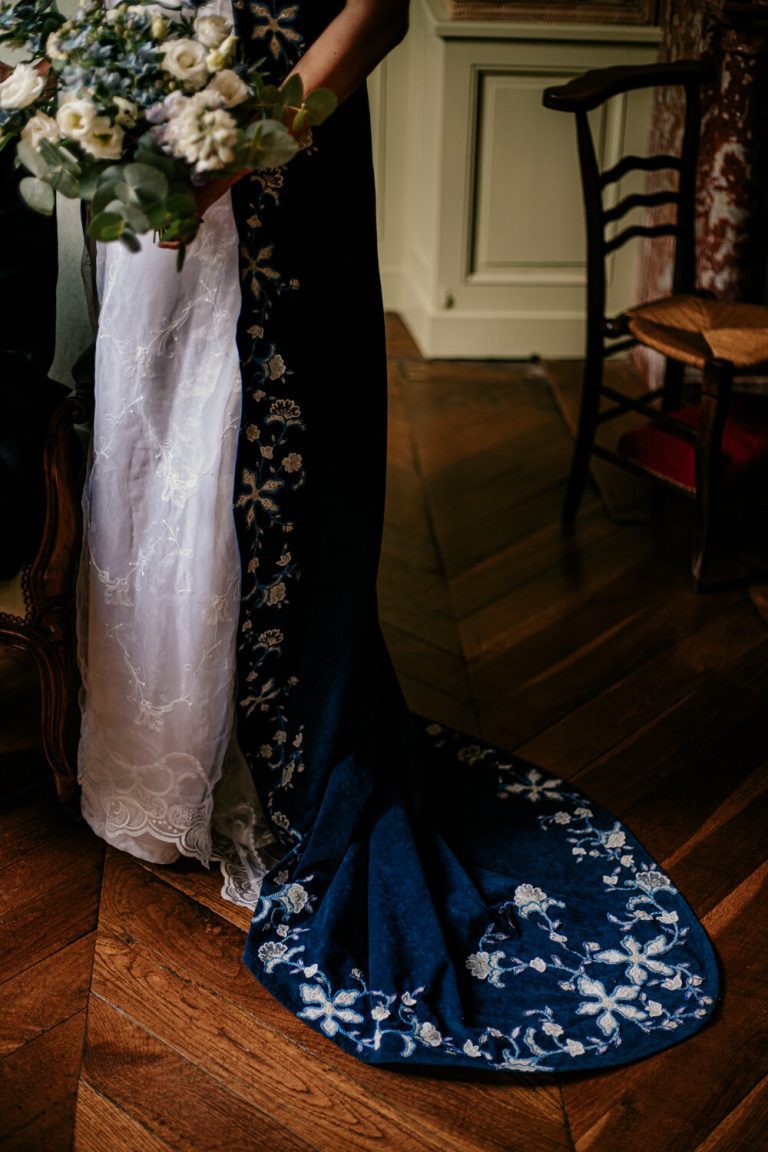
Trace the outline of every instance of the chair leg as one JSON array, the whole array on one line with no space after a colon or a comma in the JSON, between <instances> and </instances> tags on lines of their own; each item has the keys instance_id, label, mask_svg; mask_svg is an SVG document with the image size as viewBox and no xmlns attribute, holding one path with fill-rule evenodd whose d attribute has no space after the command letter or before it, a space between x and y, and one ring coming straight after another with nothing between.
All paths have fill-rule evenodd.
<instances>
[{"instance_id":1,"label":"chair leg","mask_svg":"<svg viewBox=\"0 0 768 1152\"><path fill-rule=\"evenodd\" d=\"M682 390L684 378L684 364L667 358L664 376L662 407L662 411L666 413L677 411L682 405Z\"/></svg>"},{"instance_id":2,"label":"chair leg","mask_svg":"<svg viewBox=\"0 0 768 1152\"><path fill-rule=\"evenodd\" d=\"M692 573L696 591L702 590L705 573L711 554L721 467L721 445L733 374L733 365L728 360L714 359L706 364L702 380L700 413L696 445L696 516L692 552Z\"/></svg>"},{"instance_id":3,"label":"chair leg","mask_svg":"<svg viewBox=\"0 0 768 1152\"><path fill-rule=\"evenodd\" d=\"M77 748L79 735L80 715L78 699L80 683L71 635L67 634L65 638L56 635L52 644L40 639L32 645L38 669L41 695L41 729L43 753L52 772L57 795L64 804L70 804L77 797Z\"/></svg>"},{"instance_id":4,"label":"chair leg","mask_svg":"<svg viewBox=\"0 0 768 1152\"><path fill-rule=\"evenodd\" d=\"M574 525L589 472L589 464L594 444L599 410L603 368L603 358L601 353L594 352L587 357L584 370L579 421L568 482L561 515L564 530L571 531Z\"/></svg>"},{"instance_id":5,"label":"chair leg","mask_svg":"<svg viewBox=\"0 0 768 1152\"><path fill-rule=\"evenodd\" d=\"M43 754L52 772L57 795L64 804L69 805L77 796L77 751L80 723L79 695L80 681L71 634L58 632L60 620L55 611L45 618L41 628L39 620L31 625L19 619L3 621L0 630L0 641L33 656L37 669L40 688L41 708L41 733ZM47 639L46 632L50 632L52 640Z\"/></svg>"}]
</instances>

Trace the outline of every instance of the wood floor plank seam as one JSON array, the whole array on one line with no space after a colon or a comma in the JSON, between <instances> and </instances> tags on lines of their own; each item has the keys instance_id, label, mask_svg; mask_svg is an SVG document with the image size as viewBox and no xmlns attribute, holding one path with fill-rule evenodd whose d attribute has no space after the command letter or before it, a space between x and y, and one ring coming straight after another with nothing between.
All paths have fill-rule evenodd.
<instances>
[{"instance_id":1,"label":"wood floor plank seam","mask_svg":"<svg viewBox=\"0 0 768 1152\"><path fill-rule=\"evenodd\" d=\"M172 1152L184 1152L184 1148L177 1145L170 1144L151 1128L146 1125L141 1119L130 1116L119 1104L106 1095L97 1087L81 1076L79 1088L84 1085L88 1092L92 1093L108 1104L110 1108L122 1114L128 1121L144 1130L153 1141ZM72 1152L82 1152L82 1145L78 1137L78 1121L76 1115L73 1146ZM134 1149L123 1147L122 1152L134 1152ZM109 1150L102 1148L97 1152L109 1152Z\"/></svg>"},{"instance_id":2,"label":"wood floor plank seam","mask_svg":"<svg viewBox=\"0 0 768 1152\"><path fill-rule=\"evenodd\" d=\"M747 1106L761 1094L765 1095L768 1087L768 1074L756 1084L752 1088L718 1125L708 1133L702 1141L692 1148L690 1152L713 1152L714 1142L719 1139L719 1133L727 1134L743 1109ZM748 1146L743 1144L734 1144L729 1137L727 1144L720 1145L721 1148L727 1148L728 1152L764 1152L765 1144L765 1125L768 1121L768 1110L763 1106L757 1120L756 1126L755 1141Z\"/></svg>"},{"instance_id":3,"label":"wood floor plank seam","mask_svg":"<svg viewBox=\"0 0 768 1152\"><path fill-rule=\"evenodd\" d=\"M223 1078L210 1068L202 1066L194 1061L184 1049L171 1042L132 1014L99 993L92 994L110 1010L116 1012L156 1041L186 1061L229 1093L243 1101L266 1118L274 1119L274 1114L269 1111L265 1103L239 1089L235 1083ZM434 1138L437 1134L412 1123L403 1126L422 1143L425 1152L462 1152L462 1146L453 1142L447 1143L436 1143ZM379 1107L373 1109L380 1113L380 1119L386 1119L386 1113L392 1114L392 1108L387 1102L367 1091L364 1099L374 1100ZM316 1063L320 1062L316 1056L284 1035L271 1029L276 1037L295 1048ZM304 1126L289 1122L283 1122L284 1129L306 1141ZM323 1069L329 1073L333 1070L326 1064ZM347 1080L350 1089L355 1088L353 1082ZM260 1027L266 1027L263 1022L258 1021ZM322 1146L316 1145L318 1152Z\"/></svg>"},{"instance_id":4,"label":"wood floor plank seam","mask_svg":"<svg viewBox=\"0 0 768 1152\"><path fill-rule=\"evenodd\" d=\"M232 1086L217 1076L209 1070L190 1060L183 1050L171 1043L133 1015L98 992L92 992L92 997L100 1002L108 1010L118 1014L155 1041L183 1060L191 1064L200 1073L217 1084L230 1095L244 1101L253 1109L268 1119L274 1120L274 1116L256 1101L252 1098L246 1097L234 1090ZM80 1075L90 1087L94 1087L87 1072ZM296 1135L302 1135L289 1125L283 1125L287 1131L291 1131ZM107 1096L115 1106L119 1107L113 1099ZM314 1152L320 1152L320 1148L316 1148Z\"/></svg>"},{"instance_id":5,"label":"wood floor plank seam","mask_svg":"<svg viewBox=\"0 0 768 1152\"><path fill-rule=\"evenodd\" d=\"M205 985L205 991L219 999L237 1012L250 1017L258 1028L270 1033L273 1037L295 1049L320 1067L326 1073L340 1077L353 1097L357 1086L344 1073L334 1068L308 1049L290 1037L271 1026L219 990ZM184 1049L157 1032L147 1024L100 992L94 990L91 994L111 1009L130 1020L145 1032L186 1060L195 1063ZM410 1119L405 1126L417 1137L424 1140L424 1148L440 1152L462 1152L462 1146L454 1142L435 1144L434 1139L442 1135L425 1125L420 1125ZM367 1090L364 1096L381 1115L392 1115L392 1105L377 1093ZM252 1097L242 1095L233 1085L220 1077L210 1067L201 1070L254 1107L264 1110ZM194 987L199 987L192 976L172 969L162 961L158 967ZM151 945L143 944L145 950L158 955ZM298 1136L304 1135L301 1131L287 1125Z\"/></svg>"}]
</instances>

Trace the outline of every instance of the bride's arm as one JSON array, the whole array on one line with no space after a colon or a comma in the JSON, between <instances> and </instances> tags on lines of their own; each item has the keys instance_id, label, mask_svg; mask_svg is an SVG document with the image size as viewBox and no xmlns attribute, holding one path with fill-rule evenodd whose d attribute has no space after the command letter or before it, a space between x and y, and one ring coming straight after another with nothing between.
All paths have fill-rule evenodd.
<instances>
[{"instance_id":1,"label":"bride's arm","mask_svg":"<svg viewBox=\"0 0 768 1152\"><path fill-rule=\"evenodd\" d=\"M403 38L408 28L408 0L347 0L344 8L310 47L293 70L302 77L305 93L322 86L330 88L341 102L354 92L368 75Z\"/></svg>"},{"instance_id":2,"label":"bride's arm","mask_svg":"<svg viewBox=\"0 0 768 1152\"><path fill-rule=\"evenodd\" d=\"M320 87L330 88L341 102L354 92L376 66L405 35L408 25L408 0L346 0L344 7L310 47L293 70L302 77L305 93ZM197 194L200 214L225 193L243 174L210 181Z\"/></svg>"}]
</instances>

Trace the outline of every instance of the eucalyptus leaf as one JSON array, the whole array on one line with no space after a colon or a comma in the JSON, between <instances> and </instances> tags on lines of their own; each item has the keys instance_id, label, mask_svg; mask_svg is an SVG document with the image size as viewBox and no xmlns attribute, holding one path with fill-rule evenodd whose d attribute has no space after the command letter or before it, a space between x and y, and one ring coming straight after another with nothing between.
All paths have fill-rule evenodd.
<instances>
[{"instance_id":1,"label":"eucalyptus leaf","mask_svg":"<svg viewBox=\"0 0 768 1152\"><path fill-rule=\"evenodd\" d=\"M98 214L105 210L110 203L115 200L115 183L99 181L92 200L94 214Z\"/></svg>"},{"instance_id":2,"label":"eucalyptus leaf","mask_svg":"<svg viewBox=\"0 0 768 1152\"><path fill-rule=\"evenodd\" d=\"M167 208L165 204L161 204L148 207L144 209L148 225L147 230L159 230L166 224L168 216Z\"/></svg>"},{"instance_id":3,"label":"eucalyptus leaf","mask_svg":"<svg viewBox=\"0 0 768 1152\"><path fill-rule=\"evenodd\" d=\"M40 140L37 151L49 167L60 167L62 163L58 148L49 140L44 138Z\"/></svg>"},{"instance_id":4,"label":"eucalyptus leaf","mask_svg":"<svg viewBox=\"0 0 768 1152\"><path fill-rule=\"evenodd\" d=\"M36 212L49 216L53 214L55 203L55 193L51 185L40 179L31 176L23 178L20 182L19 189L21 195L27 205Z\"/></svg>"},{"instance_id":5,"label":"eucalyptus leaf","mask_svg":"<svg viewBox=\"0 0 768 1152\"><path fill-rule=\"evenodd\" d=\"M261 95L261 105L268 111L272 108L282 105L282 95L280 90L274 85L265 85L262 90Z\"/></svg>"},{"instance_id":6,"label":"eucalyptus leaf","mask_svg":"<svg viewBox=\"0 0 768 1152\"><path fill-rule=\"evenodd\" d=\"M179 218L185 217L194 218L197 211L197 202L193 192L180 191L172 194L165 203L166 210L171 216Z\"/></svg>"},{"instance_id":7,"label":"eucalyptus leaf","mask_svg":"<svg viewBox=\"0 0 768 1152\"><path fill-rule=\"evenodd\" d=\"M149 221L145 213L138 207L131 205L124 205L122 215L135 233L144 233L150 229ZM125 235L121 238L125 239Z\"/></svg>"},{"instance_id":8,"label":"eucalyptus leaf","mask_svg":"<svg viewBox=\"0 0 768 1152\"><path fill-rule=\"evenodd\" d=\"M113 185L115 197L125 204L139 204L139 197L136 188L132 186L126 181L119 181Z\"/></svg>"},{"instance_id":9,"label":"eucalyptus leaf","mask_svg":"<svg viewBox=\"0 0 768 1152\"><path fill-rule=\"evenodd\" d=\"M291 128L292 134L298 137L308 125L308 114L306 108L302 107L298 111L295 116Z\"/></svg>"},{"instance_id":10,"label":"eucalyptus leaf","mask_svg":"<svg viewBox=\"0 0 768 1152\"><path fill-rule=\"evenodd\" d=\"M106 182L115 182L123 179L123 166L118 164L110 165L102 170L101 175L102 180Z\"/></svg>"},{"instance_id":11,"label":"eucalyptus leaf","mask_svg":"<svg viewBox=\"0 0 768 1152\"><path fill-rule=\"evenodd\" d=\"M150 166L162 172L168 179L172 179L177 169L177 164L171 157L159 150L152 140L147 134L140 139L136 153L135 162L144 165Z\"/></svg>"},{"instance_id":12,"label":"eucalyptus leaf","mask_svg":"<svg viewBox=\"0 0 768 1152\"><path fill-rule=\"evenodd\" d=\"M169 190L167 177L153 165L146 163L131 163L124 166L124 178L126 183L132 187L139 198L144 201L161 201L168 195Z\"/></svg>"},{"instance_id":13,"label":"eucalyptus leaf","mask_svg":"<svg viewBox=\"0 0 768 1152\"><path fill-rule=\"evenodd\" d=\"M39 150L40 154L48 165L52 168L66 168L79 173L80 166L75 157L62 146L57 146L51 140L44 139L40 141Z\"/></svg>"},{"instance_id":14,"label":"eucalyptus leaf","mask_svg":"<svg viewBox=\"0 0 768 1152\"><path fill-rule=\"evenodd\" d=\"M101 171L98 166L94 165L85 168L81 173L79 181L79 194L82 199L90 201L94 198L101 174Z\"/></svg>"},{"instance_id":15,"label":"eucalyptus leaf","mask_svg":"<svg viewBox=\"0 0 768 1152\"><path fill-rule=\"evenodd\" d=\"M40 153L24 141L20 141L17 145L16 154L18 161L29 171L35 176L39 178L43 178L49 174L49 166Z\"/></svg>"},{"instance_id":16,"label":"eucalyptus leaf","mask_svg":"<svg viewBox=\"0 0 768 1152\"><path fill-rule=\"evenodd\" d=\"M319 88L309 93L304 102L304 107L310 124L314 126L320 124L334 112L338 105L338 100L335 94L331 90L324 88Z\"/></svg>"},{"instance_id":17,"label":"eucalyptus leaf","mask_svg":"<svg viewBox=\"0 0 768 1152\"><path fill-rule=\"evenodd\" d=\"M115 213L102 212L92 218L89 228L89 233L94 239L106 242L119 239L124 231L126 226L122 216Z\"/></svg>"},{"instance_id":18,"label":"eucalyptus leaf","mask_svg":"<svg viewBox=\"0 0 768 1152\"><path fill-rule=\"evenodd\" d=\"M66 197L72 199L79 198L80 194L79 187L79 182L76 175L65 169L60 169L50 175L49 179L54 189Z\"/></svg>"},{"instance_id":19,"label":"eucalyptus leaf","mask_svg":"<svg viewBox=\"0 0 768 1152\"><path fill-rule=\"evenodd\" d=\"M135 253L140 251L141 245L136 235L129 229L127 229L121 233L120 238L121 241L130 251ZM137 229L140 231L144 229Z\"/></svg>"},{"instance_id":20,"label":"eucalyptus leaf","mask_svg":"<svg viewBox=\"0 0 768 1152\"><path fill-rule=\"evenodd\" d=\"M302 104L304 94L303 83L300 76L295 72L285 83L280 90L280 104L284 107L290 107L297 108Z\"/></svg>"},{"instance_id":21,"label":"eucalyptus leaf","mask_svg":"<svg viewBox=\"0 0 768 1152\"><path fill-rule=\"evenodd\" d=\"M122 200L115 198L113 198L102 208L98 214L104 213L117 216L123 219L124 210L126 206Z\"/></svg>"},{"instance_id":22,"label":"eucalyptus leaf","mask_svg":"<svg viewBox=\"0 0 768 1152\"><path fill-rule=\"evenodd\" d=\"M262 120L259 124L251 142L249 158L250 166L257 168L275 168L287 163L296 153L299 147L297 142L282 124L273 120Z\"/></svg>"}]
</instances>

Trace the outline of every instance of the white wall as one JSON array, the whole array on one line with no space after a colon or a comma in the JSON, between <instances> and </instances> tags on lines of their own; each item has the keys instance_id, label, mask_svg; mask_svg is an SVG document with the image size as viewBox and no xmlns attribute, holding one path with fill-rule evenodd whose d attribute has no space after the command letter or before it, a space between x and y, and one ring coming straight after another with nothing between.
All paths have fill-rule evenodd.
<instances>
[{"instance_id":1,"label":"white wall","mask_svg":"<svg viewBox=\"0 0 768 1152\"><path fill-rule=\"evenodd\" d=\"M410 34L371 79L378 186L380 251L386 305L402 314L425 355L436 357L525 357L536 354L567 357L582 355L586 268L574 117L545 110L540 100L545 86L563 82L589 68L650 61L656 58L657 29L633 26L486 23L446 20L440 0L414 0ZM609 164L626 143L639 152L646 150L649 108L643 96L614 99L597 121L602 161ZM618 309L632 300L637 253L624 249L610 268L611 304Z\"/></svg>"}]
</instances>

